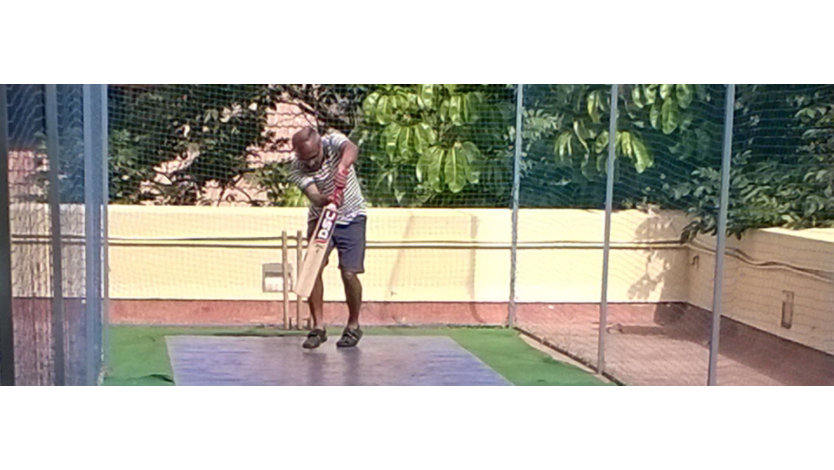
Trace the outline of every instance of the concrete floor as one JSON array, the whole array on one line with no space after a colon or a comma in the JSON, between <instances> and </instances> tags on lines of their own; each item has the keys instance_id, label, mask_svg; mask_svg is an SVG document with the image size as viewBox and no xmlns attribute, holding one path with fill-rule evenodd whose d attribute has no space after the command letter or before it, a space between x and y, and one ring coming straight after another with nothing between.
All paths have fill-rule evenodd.
<instances>
[{"instance_id":1,"label":"concrete floor","mask_svg":"<svg viewBox=\"0 0 834 470\"><path fill-rule=\"evenodd\" d=\"M626 385L671 385L698 386L707 384L711 319L710 313L688 305L660 305L646 308L614 308L609 311L605 353L605 371ZM718 385L789 385L834 385L834 357L761 331L724 317L721 324L716 376ZM542 339L587 364L596 365L599 329L598 306L589 304L580 308L561 306L520 305L517 323L522 330Z\"/></svg>"},{"instance_id":2,"label":"concrete floor","mask_svg":"<svg viewBox=\"0 0 834 470\"><path fill-rule=\"evenodd\" d=\"M329 337L327 342L315 350L304 350L301 346L304 336L263 337L171 336L166 338L176 385L390 385L511 385L508 381L450 338L443 336L365 336L356 348L337 349L335 343L338 337Z\"/></svg>"}]
</instances>

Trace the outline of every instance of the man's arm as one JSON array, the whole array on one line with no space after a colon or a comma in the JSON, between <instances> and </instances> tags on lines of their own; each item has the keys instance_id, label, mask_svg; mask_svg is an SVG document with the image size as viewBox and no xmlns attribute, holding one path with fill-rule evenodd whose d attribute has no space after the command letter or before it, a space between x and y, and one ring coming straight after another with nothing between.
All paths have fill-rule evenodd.
<instances>
[{"instance_id":1,"label":"man's arm","mask_svg":"<svg viewBox=\"0 0 834 470\"><path fill-rule=\"evenodd\" d=\"M312 203L315 206L321 207L326 205L330 202L330 198L321 194L316 184L312 183L305 187L303 191L304 193Z\"/></svg>"},{"instance_id":2,"label":"man's arm","mask_svg":"<svg viewBox=\"0 0 834 470\"><path fill-rule=\"evenodd\" d=\"M348 140L342 144L341 149L341 156L338 167L346 172L349 170L350 166L356 162L358 158L358 147L353 143L349 140Z\"/></svg>"},{"instance_id":3,"label":"man's arm","mask_svg":"<svg viewBox=\"0 0 834 470\"><path fill-rule=\"evenodd\" d=\"M348 140L340 147L341 155L334 179L334 184L335 188L332 196L330 196L329 201L335 204L338 208L343 203L343 195L347 180L350 168L358 159L358 147Z\"/></svg>"}]
</instances>

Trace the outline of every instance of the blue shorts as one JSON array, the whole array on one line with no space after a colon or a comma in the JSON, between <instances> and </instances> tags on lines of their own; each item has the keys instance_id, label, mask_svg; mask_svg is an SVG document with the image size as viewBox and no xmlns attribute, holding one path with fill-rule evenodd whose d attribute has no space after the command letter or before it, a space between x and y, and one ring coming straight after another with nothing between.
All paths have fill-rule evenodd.
<instances>
[{"instance_id":1,"label":"blue shorts","mask_svg":"<svg viewBox=\"0 0 834 470\"><path fill-rule=\"evenodd\" d=\"M324 266L327 265L332 250L336 247L339 257L339 269L344 272L348 272L358 274L364 272L364 262L366 239L366 216L360 214L347 225L336 225L325 258ZM309 239L316 226L317 221L313 220L308 222L307 238Z\"/></svg>"}]
</instances>

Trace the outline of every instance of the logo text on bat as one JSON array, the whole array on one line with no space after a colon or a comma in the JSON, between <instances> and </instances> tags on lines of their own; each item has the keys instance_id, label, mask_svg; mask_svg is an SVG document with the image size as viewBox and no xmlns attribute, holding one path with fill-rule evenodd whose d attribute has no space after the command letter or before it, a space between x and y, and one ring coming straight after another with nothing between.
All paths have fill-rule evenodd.
<instances>
[{"instance_id":1,"label":"logo text on bat","mask_svg":"<svg viewBox=\"0 0 834 470\"><path fill-rule=\"evenodd\" d=\"M336 212L329 210L324 213L321 225L316 235L316 242L321 243L326 243L330 237L330 233L334 227L337 216Z\"/></svg>"}]
</instances>

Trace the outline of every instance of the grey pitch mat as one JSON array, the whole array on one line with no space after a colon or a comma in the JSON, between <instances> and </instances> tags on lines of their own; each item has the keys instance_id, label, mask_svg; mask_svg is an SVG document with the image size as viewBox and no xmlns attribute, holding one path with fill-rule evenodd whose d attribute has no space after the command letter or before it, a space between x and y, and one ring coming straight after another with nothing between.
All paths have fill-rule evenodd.
<instances>
[{"instance_id":1,"label":"grey pitch mat","mask_svg":"<svg viewBox=\"0 0 834 470\"><path fill-rule=\"evenodd\" d=\"M171 336L166 338L176 385L455 385L509 385L508 381L450 338L443 336L364 336L357 348L337 349L335 343L339 336L329 337L327 342L314 351L301 349L304 336L269 337Z\"/></svg>"}]
</instances>

